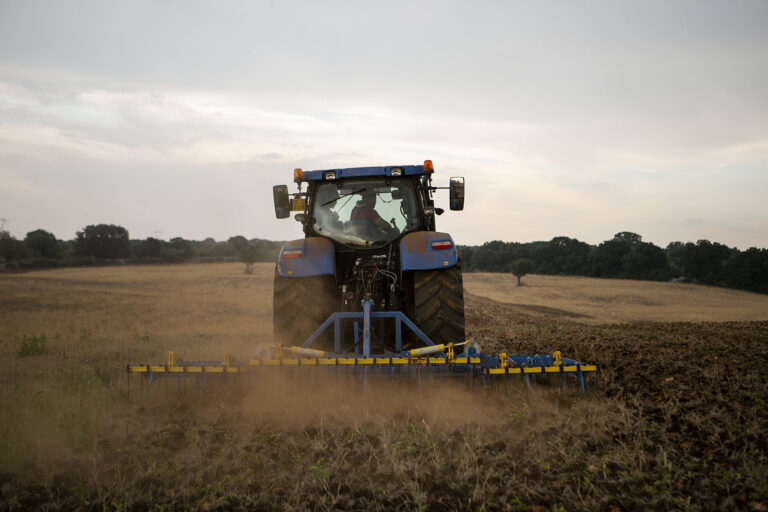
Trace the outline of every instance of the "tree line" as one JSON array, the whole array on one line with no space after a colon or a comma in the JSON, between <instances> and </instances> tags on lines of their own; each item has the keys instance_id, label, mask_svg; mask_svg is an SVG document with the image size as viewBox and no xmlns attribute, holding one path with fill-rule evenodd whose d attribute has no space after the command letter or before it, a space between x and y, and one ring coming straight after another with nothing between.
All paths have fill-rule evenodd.
<instances>
[{"instance_id":1,"label":"tree line","mask_svg":"<svg viewBox=\"0 0 768 512\"><path fill-rule=\"evenodd\" d=\"M526 243L491 241L479 246L458 246L464 271L509 272L518 276L531 273L665 281L672 279L741 289L768 294L768 249L751 248L745 251L707 240L685 243L676 241L663 248L642 240L640 234L622 232L598 245L591 245L573 238L561 236L546 242L530 242ZM282 242L246 238L240 235L218 242L211 238L200 241L188 240L178 237L166 241L151 237L144 239L130 239L127 229L116 225L99 224L88 226L77 232L74 239L66 241L57 239L53 234L41 229L29 232L23 240L17 240L6 231L0 231L0 268L16 269L112 263L146 263L241 260L245 263L247 273L254 262L275 262Z\"/></svg>"},{"instance_id":2,"label":"tree line","mask_svg":"<svg viewBox=\"0 0 768 512\"><path fill-rule=\"evenodd\" d=\"M676 280L741 289L761 293L768 293L768 249L751 248L745 251L707 240L685 243L676 241L663 248L642 240L640 235L629 232L622 232L596 246L568 237L556 237L549 241L524 243L492 241L479 246L459 246L460 257L464 271L507 272L519 274L521 262L529 262L524 273L535 273L551 275L568 275L660 281Z\"/></svg>"},{"instance_id":3,"label":"tree line","mask_svg":"<svg viewBox=\"0 0 768 512\"><path fill-rule=\"evenodd\" d=\"M77 232L74 239L65 241L56 238L52 233L39 229L27 233L23 240L17 240L6 231L0 231L0 268L16 269L87 265L111 263L170 263L190 261L213 261L240 260L246 264L246 271L250 271L252 263L263 261L275 261L282 243L259 239L248 239L240 235L218 242L211 237L201 241L187 240L177 236L167 241L151 237L144 239L131 239L126 228L117 225L99 224L88 226Z\"/></svg>"}]
</instances>

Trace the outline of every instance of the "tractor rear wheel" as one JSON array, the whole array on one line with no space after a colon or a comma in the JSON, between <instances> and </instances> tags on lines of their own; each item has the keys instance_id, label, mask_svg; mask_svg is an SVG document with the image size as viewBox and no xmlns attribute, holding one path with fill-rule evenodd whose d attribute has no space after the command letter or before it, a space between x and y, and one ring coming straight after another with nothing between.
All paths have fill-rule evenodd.
<instances>
[{"instance_id":1,"label":"tractor rear wheel","mask_svg":"<svg viewBox=\"0 0 768 512\"><path fill-rule=\"evenodd\" d=\"M333 312L337 311L338 300L334 275L327 275L304 277L281 277L276 270L274 281L273 304L273 341L284 346L300 345L310 337ZM311 347L315 348L333 350L333 330L331 326Z\"/></svg>"},{"instance_id":2,"label":"tractor rear wheel","mask_svg":"<svg viewBox=\"0 0 768 512\"><path fill-rule=\"evenodd\" d=\"M465 328L462 272L458 263L454 266L442 269L412 271L413 285L413 300L409 301L410 317L415 323L435 344L448 343L459 343L465 341Z\"/></svg>"}]
</instances>

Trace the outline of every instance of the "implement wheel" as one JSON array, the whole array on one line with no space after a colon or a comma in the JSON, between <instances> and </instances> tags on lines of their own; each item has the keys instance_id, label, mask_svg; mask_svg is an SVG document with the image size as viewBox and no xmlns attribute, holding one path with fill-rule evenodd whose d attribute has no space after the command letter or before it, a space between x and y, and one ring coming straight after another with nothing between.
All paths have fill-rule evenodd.
<instances>
[{"instance_id":1,"label":"implement wheel","mask_svg":"<svg viewBox=\"0 0 768 512\"><path fill-rule=\"evenodd\" d=\"M273 341L284 346L300 346L334 312L338 309L339 300L334 275L328 275L301 277L288 277L280 276L276 269L274 281L273 308ZM333 350L333 329L331 325L321 337L313 343L312 348Z\"/></svg>"},{"instance_id":2,"label":"implement wheel","mask_svg":"<svg viewBox=\"0 0 768 512\"><path fill-rule=\"evenodd\" d=\"M413 287L413 299L410 303L407 313L419 328L436 344L453 342L458 343L465 341L465 329L463 287L461 266L458 264L449 268L430 270L412 271ZM421 345L421 341L415 341L417 346Z\"/></svg>"}]
</instances>

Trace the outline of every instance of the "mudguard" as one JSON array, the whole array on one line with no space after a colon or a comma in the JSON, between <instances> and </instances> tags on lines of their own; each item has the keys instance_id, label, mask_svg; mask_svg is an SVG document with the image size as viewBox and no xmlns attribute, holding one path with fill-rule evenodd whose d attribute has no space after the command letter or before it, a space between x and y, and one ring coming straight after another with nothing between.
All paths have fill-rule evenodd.
<instances>
[{"instance_id":1,"label":"mudguard","mask_svg":"<svg viewBox=\"0 0 768 512\"><path fill-rule=\"evenodd\" d=\"M446 233L427 231L418 231L405 235L399 242L400 252L401 270L425 270L452 267L458 263L458 254L456 246L451 236Z\"/></svg>"},{"instance_id":2,"label":"mudguard","mask_svg":"<svg viewBox=\"0 0 768 512\"><path fill-rule=\"evenodd\" d=\"M286 242L281 249L277 267L279 275L286 277L302 277L331 274L335 274L335 251L333 243L328 239L320 237L310 237Z\"/></svg>"}]
</instances>

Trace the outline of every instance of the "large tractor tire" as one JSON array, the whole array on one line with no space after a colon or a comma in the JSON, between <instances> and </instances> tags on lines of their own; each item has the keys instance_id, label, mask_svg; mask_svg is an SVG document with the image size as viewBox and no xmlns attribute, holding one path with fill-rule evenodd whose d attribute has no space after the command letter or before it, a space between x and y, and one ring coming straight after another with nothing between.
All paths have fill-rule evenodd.
<instances>
[{"instance_id":1,"label":"large tractor tire","mask_svg":"<svg viewBox=\"0 0 768 512\"><path fill-rule=\"evenodd\" d=\"M413 300L409 306L410 317L421 330L436 344L453 342L458 343L465 341L465 323L462 272L459 264L443 269L412 271L413 285Z\"/></svg>"},{"instance_id":2,"label":"large tractor tire","mask_svg":"<svg viewBox=\"0 0 768 512\"><path fill-rule=\"evenodd\" d=\"M334 275L327 275L304 277L284 277L275 271L273 301L273 341L284 346L301 345L327 319L329 315L338 310L339 301ZM329 350L333 349L333 329L331 325L325 332L311 347L315 348Z\"/></svg>"}]
</instances>

